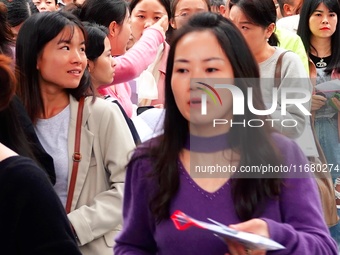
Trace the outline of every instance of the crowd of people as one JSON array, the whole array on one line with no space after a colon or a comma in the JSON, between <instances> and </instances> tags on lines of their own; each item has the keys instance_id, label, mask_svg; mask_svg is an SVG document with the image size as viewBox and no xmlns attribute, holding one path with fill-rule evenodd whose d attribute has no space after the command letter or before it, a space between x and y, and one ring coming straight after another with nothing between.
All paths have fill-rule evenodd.
<instances>
[{"instance_id":1,"label":"crowd of people","mask_svg":"<svg viewBox=\"0 0 340 255\"><path fill-rule=\"evenodd\" d=\"M340 222L336 204L340 204L340 43L340 4L337 0L50 0L0 0L0 202L1 254L58 254L109 255L129 254L298 255L304 254L323 255L340 254ZM231 233L246 232L268 238L282 245L284 249L272 250L268 247L252 245L195 227L180 232L171 215L179 211L203 222L214 221L229 227Z\"/></svg>"}]
</instances>

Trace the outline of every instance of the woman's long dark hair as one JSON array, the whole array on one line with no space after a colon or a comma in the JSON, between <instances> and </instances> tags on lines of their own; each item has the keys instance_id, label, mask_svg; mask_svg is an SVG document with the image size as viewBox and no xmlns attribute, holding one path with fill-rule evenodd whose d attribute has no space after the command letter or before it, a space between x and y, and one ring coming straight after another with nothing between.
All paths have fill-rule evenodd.
<instances>
[{"instance_id":1,"label":"woman's long dark hair","mask_svg":"<svg viewBox=\"0 0 340 255\"><path fill-rule=\"evenodd\" d=\"M206 12L192 17L187 24L177 31L171 45L167 63L165 87L165 104L166 110L164 126L164 135L158 137L156 141L145 145L141 148L142 153L133 158L130 164L142 157L152 158L153 166L151 176L157 185L155 193L150 202L150 208L158 222L169 217L169 208L171 200L175 195L179 187L178 157L185 144L189 131L189 123L182 115L177 107L171 87L171 82L176 48L180 39L190 33L200 31L208 31L215 35L222 49L232 65L235 78L239 78L236 83L246 97L248 87L253 87L253 101L255 109L265 109L260 90L258 66L249 49L243 37L235 26L223 17L217 14ZM247 166L265 164L277 165L281 163L281 159L273 143L271 135L274 130L265 124L262 128L252 128L236 126L231 127L230 132L231 139L229 142L241 157L239 164ZM259 213L263 207L266 198L278 195L280 191L281 180L276 178L249 179L241 178L234 178L232 182L233 199L237 214L241 220L247 220L254 216L254 212ZM233 115L233 122L247 121L251 119L265 119L264 116L257 116L250 112L245 101L245 116Z\"/></svg>"},{"instance_id":2,"label":"woman's long dark hair","mask_svg":"<svg viewBox=\"0 0 340 255\"><path fill-rule=\"evenodd\" d=\"M339 22L340 14L340 9L338 0L305 0L302 7L300 14L300 19L298 28L297 33L301 38L307 52L309 54L312 47L310 40L311 40L312 33L309 26L309 20L311 16L318 6L322 3L331 11L336 13L338 20L335 31L331 38L331 52L332 56L331 61L326 67L325 72L329 74L335 69L339 69L340 57L340 20Z\"/></svg>"},{"instance_id":3,"label":"woman's long dark hair","mask_svg":"<svg viewBox=\"0 0 340 255\"><path fill-rule=\"evenodd\" d=\"M67 12L44 12L32 16L27 19L22 26L19 32L16 43L16 71L18 82L18 93L33 123L35 123L39 114L44 110L39 83L39 73L36 67L38 56L48 42L55 38L64 28L69 27L73 32L76 27L80 28L86 40L86 32L80 20L72 14ZM78 87L73 89L67 89L67 92L78 100L82 96L93 94L93 89L91 85L90 75L88 73L87 69L86 69Z\"/></svg>"}]
</instances>

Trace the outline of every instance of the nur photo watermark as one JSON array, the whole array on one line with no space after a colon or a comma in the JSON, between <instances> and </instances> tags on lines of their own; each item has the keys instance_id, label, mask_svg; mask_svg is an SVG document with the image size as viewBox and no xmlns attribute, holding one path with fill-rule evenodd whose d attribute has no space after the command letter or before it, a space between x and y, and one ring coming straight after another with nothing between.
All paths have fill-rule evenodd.
<instances>
[{"instance_id":1,"label":"nur photo watermark","mask_svg":"<svg viewBox=\"0 0 340 255\"><path fill-rule=\"evenodd\" d=\"M221 142L223 143L223 136L217 141L209 141L209 136L214 136L216 130L226 125L231 128L260 128L267 124L282 133L299 132L304 129L305 119L309 119L311 115L310 109L311 103L312 89L311 84L309 79L285 79L279 88L273 87L275 83L274 79L252 79L236 78L234 79L191 79L190 88L190 125L204 124L206 131L206 138L203 143L199 137L191 136L190 139L191 148L205 147L197 150L206 153L213 153L216 148L223 145L215 145ZM292 167L264 165L254 166L224 165L223 155L217 156L213 162L206 162L200 157L195 157L195 150L191 150L190 174L194 177L207 178L215 177L217 178L230 177L237 174L243 178L276 178L282 174L292 173L298 177L305 177L306 171L294 171L290 169L302 169L298 166ZM244 84L251 84L251 86L244 86ZM259 97L263 100L259 103ZM305 166L303 169L309 170ZM256 171L246 171L251 169Z\"/></svg>"},{"instance_id":2,"label":"nur photo watermark","mask_svg":"<svg viewBox=\"0 0 340 255\"><path fill-rule=\"evenodd\" d=\"M201 114L206 116L208 111L207 102L208 96L213 104L223 107L223 103L219 93L221 93L220 89L225 89L229 91L231 95L232 105L232 115L245 115L245 107L248 107L248 110L255 115L264 116L269 116L276 112L280 112L281 116L287 116L287 108L289 105L293 105L299 109L303 115L310 116L311 114L309 110L305 104L310 102L311 98L311 93L309 89L305 88L287 87L283 87L279 90L275 87L269 88L268 91L271 95L271 102L266 104L267 107L270 103L270 107L266 109L255 109L253 102L253 92L254 88L248 86L246 96L243 92L237 85L225 83L217 83L210 85L203 81L195 81L193 78L193 87L197 84L197 89L203 92L201 95ZM213 119L212 126L228 124L233 125L240 124L244 126L247 125L251 127L263 126L263 120L257 119L249 119L242 122L233 123L233 120L221 119ZM280 122L281 125L285 127L295 127L299 123L294 119L284 119L266 118L264 121L268 122L273 128L275 122ZM220 82L222 81L209 80L209 82ZM295 124L292 126L289 124L290 122ZM262 79L263 82L267 80L269 79ZM289 97L292 95L296 95L297 96ZM236 78L234 82L238 82ZM217 91L218 88L220 92Z\"/></svg>"}]
</instances>

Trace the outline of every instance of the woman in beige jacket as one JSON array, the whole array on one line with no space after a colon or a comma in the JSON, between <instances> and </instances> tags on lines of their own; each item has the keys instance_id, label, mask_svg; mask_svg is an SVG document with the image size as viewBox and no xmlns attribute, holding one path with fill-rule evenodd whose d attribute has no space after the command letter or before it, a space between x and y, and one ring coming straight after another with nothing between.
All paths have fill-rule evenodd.
<instances>
[{"instance_id":1,"label":"woman in beige jacket","mask_svg":"<svg viewBox=\"0 0 340 255\"><path fill-rule=\"evenodd\" d=\"M53 157L57 180L54 188L65 207L67 199L73 163L72 156L74 151L78 101L83 96L90 91L87 70L87 59L85 53L85 34L81 23L76 17L67 13L55 12L37 14L28 19L20 30L17 40L17 53L16 57L18 72L19 94L35 127L39 139L46 150ZM68 217L78 241L82 253L90 255L113 255L114 235L120 229L123 189L123 184L125 176L125 166L128 160L129 153L134 147L134 142L124 119L118 107L98 98L87 97L85 101L82 116L80 150L82 156L79 166L70 212Z\"/></svg>"}]
</instances>

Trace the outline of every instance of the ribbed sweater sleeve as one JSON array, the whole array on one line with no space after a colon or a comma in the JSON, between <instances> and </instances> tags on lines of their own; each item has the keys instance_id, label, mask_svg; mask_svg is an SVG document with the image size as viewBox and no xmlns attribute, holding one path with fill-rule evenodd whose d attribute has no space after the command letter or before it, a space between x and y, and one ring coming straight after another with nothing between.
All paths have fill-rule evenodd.
<instances>
[{"instance_id":1,"label":"ribbed sweater sleeve","mask_svg":"<svg viewBox=\"0 0 340 255\"><path fill-rule=\"evenodd\" d=\"M152 28L147 28L140 39L132 48L123 55L116 58L117 64L115 72L115 76L114 80L112 84L117 84L129 81L139 76L154 60L156 56L159 45L165 41L165 38L159 30Z\"/></svg>"}]
</instances>

